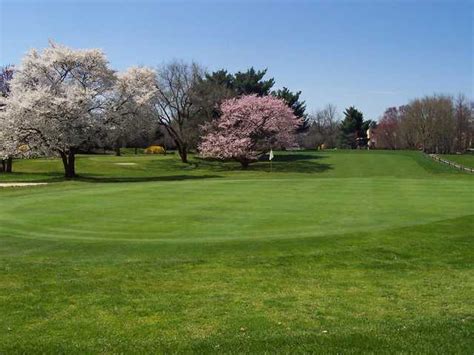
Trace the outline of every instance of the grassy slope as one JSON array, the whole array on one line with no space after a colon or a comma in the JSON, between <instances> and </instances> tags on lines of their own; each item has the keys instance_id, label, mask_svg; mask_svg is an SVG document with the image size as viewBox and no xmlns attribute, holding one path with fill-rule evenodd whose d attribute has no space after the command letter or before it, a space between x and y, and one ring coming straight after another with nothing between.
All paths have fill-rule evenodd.
<instances>
[{"instance_id":1,"label":"grassy slope","mask_svg":"<svg viewBox=\"0 0 474 355\"><path fill-rule=\"evenodd\" d=\"M453 154L445 154L447 155L442 155L441 157L447 160L449 160L465 166L468 167L474 168L474 154L465 154L461 155Z\"/></svg>"},{"instance_id":2,"label":"grassy slope","mask_svg":"<svg viewBox=\"0 0 474 355\"><path fill-rule=\"evenodd\" d=\"M234 165L197 161L193 170L176 162L176 157L84 157L79 160L82 182L64 182L43 187L0 190L0 332L0 352L51 352L192 351L209 352L302 351L336 352L385 351L470 353L474 345L472 248L473 244L473 178L411 152L301 152L277 155L272 175L268 173L268 162L259 163L248 171L236 171ZM58 162L18 162L16 179L57 180ZM113 163L134 161L137 166L118 166Z\"/></svg>"}]
</instances>

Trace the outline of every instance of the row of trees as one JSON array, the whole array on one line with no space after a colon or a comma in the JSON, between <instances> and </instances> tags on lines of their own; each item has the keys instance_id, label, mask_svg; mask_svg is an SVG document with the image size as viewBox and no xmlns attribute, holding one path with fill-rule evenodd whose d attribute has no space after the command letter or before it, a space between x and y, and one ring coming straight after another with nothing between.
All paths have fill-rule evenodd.
<instances>
[{"instance_id":1,"label":"row of trees","mask_svg":"<svg viewBox=\"0 0 474 355\"><path fill-rule=\"evenodd\" d=\"M300 135L299 140L300 146L311 149L316 147L353 149L367 147L367 131L369 127L375 128L376 122L364 119L363 113L352 106L346 109L343 113L342 121L334 105L329 104L322 109L306 116L308 129Z\"/></svg>"},{"instance_id":2,"label":"row of trees","mask_svg":"<svg viewBox=\"0 0 474 355\"><path fill-rule=\"evenodd\" d=\"M165 140L168 136L177 149L183 162L187 162L187 153L191 150L196 150L201 139L202 133L201 127L221 116L221 105L225 100L250 95L261 97L271 96L283 100L294 112L296 119L301 121L298 127L299 132L307 129L307 124L305 111L306 107L304 101L300 100L301 91L293 92L287 88L272 90L275 82L273 78L265 79L266 70L258 71L252 68L244 72L239 72L232 74L223 69L210 73L205 72L201 67L194 63L190 65L180 62L174 62L163 66L158 69L158 104L163 113L159 121L161 126L165 128Z\"/></svg>"},{"instance_id":3,"label":"row of trees","mask_svg":"<svg viewBox=\"0 0 474 355\"><path fill-rule=\"evenodd\" d=\"M367 129L372 128L376 148L383 149L413 149L422 150L428 153L445 153L464 152L474 145L474 102L470 102L465 96L461 95L454 97L443 95L434 95L412 100L406 105L388 108L378 122L370 120L364 120L362 113L353 107L350 107L344 111L342 120L340 119L336 109L333 105L328 105L323 109L307 116L309 128L299 139L300 145L307 148L322 146L329 148L339 147L352 149L366 147L368 144Z\"/></svg>"},{"instance_id":4,"label":"row of trees","mask_svg":"<svg viewBox=\"0 0 474 355\"><path fill-rule=\"evenodd\" d=\"M465 96L460 95L456 98L443 95L435 95L413 100L404 106L388 108L378 123L376 131L377 147L388 149L419 149L429 153L446 153L463 152L472 146L474 138L474 103L468 101Z\"/></svg>"},{"instance_id":5,"label":"row of trees","mask_svg":"<svg viewBox=\"0 0 474 355\"><path fill-rule=\"evenodd\" d=\"M292 142L278 133L281 128L288 130L287 134L292 135L295 129L305 130L305 104L299 100L300 92L294 93L287 89L273 90L274 79L264 79L266 71L249 70L232 74L224 70L207 73L196 63L173 62L162 66L155 70L144 67L133 67L120 74L112 70L103 52L95 49L75 50L53 43L41 52L33 50L27 54L16 72L12 67L4 68L1 84L2 96L0 103L0 155L10 166L4 170L11 170L11 158L36 155L59 155L63 162L66 178L75 177L75 157L77 153L101 147L114 147L119 151L121 147L155 139L158 131L165 134L172 142L183 162L187 162L187 153L202 141L201 149L206 156L223 157L211 151L210 139L201 139L203 126L207 137L223 129L223 125L215 122L218 117L224 120L237 120L232 124L252 136L251 142L240 147L240 153L225 157L238 159L245 166L256 158L256 152L267 148L269 144L281 145ZM246 114L255 111L252 119L247 120ZM248 123L239 125L237 121L243 119ZM293 122L279 125L289 118ZM257 126L251 129L247 126L251 123ZM245 145L248 152L241 153Z\"/></svg>"},{"instance_id":6,"label":"row of trees","mask_svg":"<svg viewBox=\"0 0 474 355\"><path fill-rule=\"evenodd\" d=\"M39 155L58 155L62 159L66 177L75 177L75 157L77 153L90 151L99 148L115 148L118 154L123 146L145 146L155 141L158 136L177 150L182 161L187 163L190 150L199 150L202 156L237 160L245 167L271 148L281 148L298 145L308 148L324 147L361 148L367 146L367 129L376 127L377 147L395 149L406 148L441 153L466 150L473 142L473 106L463 97L435 96L414 100L405 106L388 109L377 125L374 121L364 119L363 113L353 107L347 108L341 121L334 106L329 105L313 114L307 114L304 101L300 100L300 92L293 92L286 88L274 90L274 78L265 79L266 70L259 71L252 68L244 72L231 73L221 70L209 73L196 63L172 62L161 66L156 70L145 67L133 67L121 73L112 70L105 56L99 49L75 50L52 43L42 52L33 50L27 54L18 70L11 66L3 68L0 74L0 171L12 171L12 158Z\"/></svg>"}]
</instances>

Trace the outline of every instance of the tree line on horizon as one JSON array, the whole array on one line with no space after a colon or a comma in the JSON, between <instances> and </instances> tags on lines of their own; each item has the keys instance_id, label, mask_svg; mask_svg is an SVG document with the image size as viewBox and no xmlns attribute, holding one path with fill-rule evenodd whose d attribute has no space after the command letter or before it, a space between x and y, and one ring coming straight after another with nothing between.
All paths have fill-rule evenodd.
<instances>
[{"instance_id":1,"label":"tree line on horizon","mask_svg":"<svg viewBox=\"0 0 474 355\"><path fill-rule=\"evenodd\" d=\"M473 145L474 135L474 102L470 102L463 94L453 97L446 95L435 95L413 100L406 105L388 108L381 117L377 125L376 135L378 147L386 149L418 149L428 153L444 154L451 153L463 153Z\"/></svg>"},{"instance_id":2,"label":"tree line on horizon","mask_svg":"<svg viewBox=\"0 0 474 355\"><path fill-rule=\"evenodd\" d=\"M5 171L11 171L12 158L57 155L61 157L66 177L75 177L75 156L80 153L113 148L119 153L121 147L134 146L145 146L159 139L170 142L171 147L176 149L183 163L188 163L188 152L197 150L199 144L204 142L204 134L223 133L224 117L233 122L233 133L239 131L232 145L235 150L230 158L240 161L245 167L271 147L284 148L284 144L294 144L287 136L305 130L304 102L299 101L300 92L293 92L286 88L273 91L274 79L263 79L267 71L251 68L244 72L231 73L221 70L210 73L197 64L174 61L162 65L155 69L144 67L132 67L123 72L115 72L110 66L103 52L95 49L76 50L50 42L50 46L41 51L32 50L24 58L19 68L5 67L0 78L2 97L0 101L0 155L6 164ZM226 115L223 108L225 103L235 103L233 111ZM205 149L211 150L209 144L204 144L201 149L203 153ZM210 124L221 119L221 124ZM240 119L245 111L245 119ZM214 153L215 157L223 155Z\"/></svg>"},{"instance_id":3,"label":"tree line on horizon","mask_svg":"<svg viewBox=\"0 0 474 355\"><path fill-rule=\"evenodd\" d=\"M352 106L345 110L341 119L334 104L312 113L307 113L305 102L300 99L301 91L292 91L287 88L275 89L275 78L265 78L267 70L256 70L252 67L232 74L225 69L209 72L199 65L176 60L162 65L156 69L133 67L120 74L111 69L104 54L97 50L75 50L52 43L42 53L34 50L27 54L17 71L14 66L4 66L0 72L0 157L2 161L0 171L11 172L13 158L56 154L62 158L66 175L75 176L75 154L83 152L90 152L100 148L115 150L119 156L121 147L145 147L156 142L177 150L182 162L187 163L189 152L199 151L205 156L238 160L244 166L255 160L268 149L295 146L312 149L319 147L356 149L370 146L367 135L369 127L375 132L376 148L391 149L421 149L427 152L444 153L467 150L471 145L473 136L473 106L463 95L455 99L448 96L437 95L414 100L405 106L387 109L378 122L364 119L363 113Z\"/></svg>"},{"instance_id":4,"label":"tree line on horizon","mask_svg":"<svg viewBox=\"0 0 474 355\"><path fill-rule=\"evenodd\" d=\"M463 153L474 146L474 103L461 94L456 97L436 94L412 100L405 105L387 108L378 121L364 120L362 113L353 107L346 109L341 120L335 106L329 105L308 116L309 126L308 132L301 137L301 146L307 148L322 146L329 148L341 148L352 149L369 147L380 149L399 149L420 150L426 153L444 154L455 153ZM372 137L370 143L367 136L367 131L370 127L372 131Z\"/></svg>"}]
</instances>

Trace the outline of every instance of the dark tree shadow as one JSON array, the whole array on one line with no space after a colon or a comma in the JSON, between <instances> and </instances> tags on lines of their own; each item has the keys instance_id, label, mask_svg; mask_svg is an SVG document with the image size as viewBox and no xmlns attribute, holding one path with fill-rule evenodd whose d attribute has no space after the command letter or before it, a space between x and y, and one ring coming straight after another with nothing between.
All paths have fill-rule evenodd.
<instances>
[{"instance_id":1,"label":"dark tree shadow","mask_svg":"<svg viewBox=\"0 0 474 355\"><path fill-rule=\"evenodd\" d=\"M273 160L271 168L269 162L259 162L251 165L248 169L250 171L265 171L267 172L271 170L276 173L282 172L287 173L304 173L308 174L317 173L321 173L325 171L333 169L331 164L320 163L308 161L285 162Z\"/></svg>"},{"instance_id":2,"label":"dark tree shadow","mask_svg":"<svg viewBox=\"0 0 474 355\"><path fill-rule=\"evenodd\" d=\"M271 167L272 172L299 173L320 173L328 170L333 169L331 164L321 163L316 161L327 157L321 155L284 152L284 153L276 153L270 167L270 162L267 155L262 156L258 161L251 164L249 166L245 171L252 171L269 172ZM239 163L234 161L222 161L214 159L207 159L196 157L195 158L197 168L205 168L211 171L231 171L242 170L242 169Z\"/></svg>"},{"instance_id":3,"label":"dark tree shadow","mask_svg":"<svg viewBox=\"0 0 474 355\"><path fill-rule=\"evenodd\" d=\"M133 177L101 176L93 175L89 176L85 175L80 175L73 180L91 183L128 183L133 182L162 182L173 181L196 180L209 179L218 178L222 177L218 175L202 175L198 176L188 175L180 175L160 176L138 177Z\"/></svg>"},{"instance_id":4,"label":"dark tree shadow","mask_svg":"<svg viewBox=\"0 0 474 355\"><path fill-rule=\"evenodd\" d=\"M107 174L79 172L79 176L72 180L65 179L62 171L48 172L16 172L6 175L0 174L0 182L39 182L54 183L68 181L81 181L91 183L122 183L145 182L155 182L178 181L223 178L219 173L243 171L250 172L265 172L284 173L301 173L310 174L321 173L333 169L332 165L320 162L327 157L316 153L300 151L296 152L287 151L283 152L276 152L270 166L267 155L262 156L258 161L251 164L246 170L242 170L240 163L233 161L223 161L215 159L205 159L195 156L192 159L190 164L184 166L180 163L169 161L147 161L147 168L149 176L120 176ZM157 175L150 176L155 170Z\"/></svg>"},{"instance_id":5,"label":"dark tree shadow","mask_svg":"<svg viewBox=\"0 0 474 355\"><path fill-rule=\"evenodd\" d=\"M275 154L273 161L274 163L277 162L287 162L306 161L317 160L326 158L325 156L308 154L294 153L288 153L286 152L282 154ZM269 156L270 155L266 154L257 159L260 161L267 161L269 160Z\"/></svg>"},{"instance_id":6,"label":"dark tree shadow","mask_svg":"<svg viewBox=\"0 0 474 355\"><path fill-rule=\"evenodd\" d=\"M65 180L63 173L57 172L14 172L10 173L0 173L0 183L17 182L45 183L61 182Z\"/></svg>"}]
</instances>

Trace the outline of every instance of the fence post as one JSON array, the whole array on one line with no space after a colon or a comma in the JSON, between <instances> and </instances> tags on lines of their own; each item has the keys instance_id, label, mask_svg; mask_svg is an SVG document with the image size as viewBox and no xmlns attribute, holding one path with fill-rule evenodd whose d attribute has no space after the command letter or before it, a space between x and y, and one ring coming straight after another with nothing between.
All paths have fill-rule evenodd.
<instances>
[{"instance_id":1,"label":"fence post","mask_svg":"<svg viewBox=\"0 0 474 355\"><path fill-rule=\"evenodd\" d=\"M440 162L446 164L462 171L466 171L472 173L474 173L474 168L467 167L461 164L442 159L435 154L428 154L424 152L422 153L426 155L430 158L438 162Z\"/></svg>"}]
</instances>

